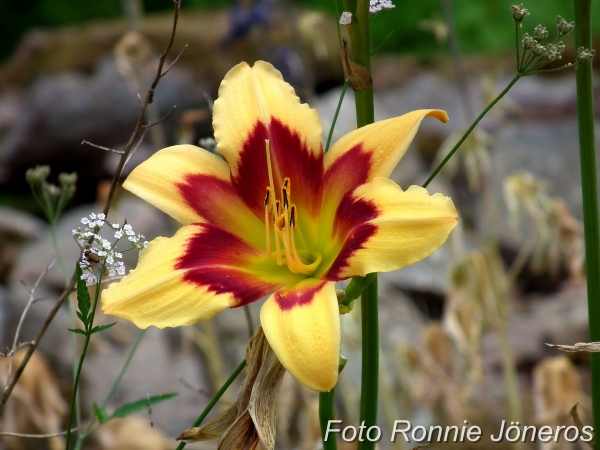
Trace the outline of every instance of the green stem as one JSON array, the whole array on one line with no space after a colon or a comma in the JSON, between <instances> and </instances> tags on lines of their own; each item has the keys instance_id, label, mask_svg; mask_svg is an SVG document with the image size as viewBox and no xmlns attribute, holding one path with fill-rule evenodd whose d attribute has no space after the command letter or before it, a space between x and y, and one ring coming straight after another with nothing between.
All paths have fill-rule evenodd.
<instances>
[{"instance_id":1,"label":"green stem","mask_svg":"<svg viewBox=\"0 0 600 450\"><path fill-rule=\"evenodd\" d=\"M362 355L360 422L367 429L377 425L379 374L379 345L378 312L377 278L375 273L371 282L365 287L361 297ZM344 10L353 13L352 23L348 28L352 50L352 58L354 62L363 65L367 70L371 71L370 56L370 4L369 0L344 0ZM374 108L373 87L355 91L355 103L358 129L374 122ZM376 443L365 440L358 443L357 450L373 450Z\"/></svg>"},{"instance_id":2,"label":"green stem","mask_svg":"<svg viewBox=\"0 0 600 450\"><path fill-rule=\"evenodd\" d=\"M326 153L329 149L333 133L339 114L347 88L349 83L349 79L345 79L344 83L333 118L331 126L329 132L324 153Z\"/></svg>"},{"instance_id":3,"label":"green stem","mask_svg":"<svg viewBox=\"0 0 600 450\"><path fill-rule=\"evenodd\" d=\"M63 277L65 287L68 285L69 281L67 272L63 257L58 242L56 225L56 221L51 221L50 224L51 234L54 250L57 256ZM72 372L73 380L75 380L77 372L77 336L71 332ZM75 329L76 317L75 310L72 302L69 299L68 304L70 327ZM75 404L75 415L77 428L81 425L81 405L79 397L76 395Z\"/></svg>"},{"instance_id":4,"label":"green stem","mask_svg":"<svg viewBox=\"0 0 600 450\"><path fill-rule=\"evenodd\" d=\"M222 396L235 379L240 373L246 365L246 360L243 360L234 371L215 395L194 423L192 427L198 427L206 417ZM177 446L176 450L182 450L186 446L186 442L182 442Z\"/></svg>"},{"instance_id":5,"label":"green stem","mask_svg":"<svg viewBox=\"0 0 600 450\"><path fill-rule=\"evenodd\" d=\"M448 161L460 147L481 120L493 106L495 106L498 101L503 98L512 87L523 75L517 74L500 94L487 106L472 124L462 137L443 160L436 168L423 185L426 188L437 175Z\"/></svg>"},{"instance_id":6,"label":"green stem","mask_svg":"<svg viewBox=\"0 0 600 450\"><path fill-rule=\"evenodd\" d=\"M335 393L335 387L330 392L321 392L319 395L319 415L321 431L323 446L323 450L337 450L337 444L335 434L329 436L327 440L325 440L325 434L329 422L335 418L335 405L334 401Z\"/></svg>"},{"instance_id":7,"label":"green stem","mask_svg":"<svg viewBox=\"0 0 600 450\"><path fill-rule=\"evenodd\" d=\"M147 331L147 329L141 330L129 353L123 366L117 377L113 382L109 392L105 397L100 409L104 409L114 394L128 368L141 342ZM93 423L90 423L84 432L79 435L74 450L80 450L85 439L96 431L99 426L93 428Z\"/></svg>"},{"instance_id":8,"label":"green stem","mask_svg":"<svg viewBox=\"0 0 600 450\"><path fill-rule=\"evenodd\" d=\"M85 326L85 335L84 342L77 369L75 376L73 387L73 392L70 404L66 438L65 450L69 450L70 446L69 446L71 438L71 429L75 407L79 383L83 365L91 337L96 309L101 289L102 277L105 267L103 263L102 270L97 280L93 303L89 317L89 322Z\"/></svg>"},{"instance_id":9,"label":"green stem","mask_svg":"<svg viewBox=\"0 0 600 450\"><path fill-rule=\"evenodd\" d=\"M597 169L594 128L593 79L592 64L589 62L584 64L579 64L576 71L581 168L582 180L584 228L586 263L590 341L600 341L600 228ZM591 22L591 0L575 0L576 40L576 48L582 46L588 49L592 47ZM591 353L592 405L594 430L600 430L600 353Z\"/></svg>"},{"instance_id":10,"label":"green stem","mask_svg":"<svg viewBox=\"0 0 600 450\"><path fill-rule=\"evenodd\" d=\"M378 400L379 374L379 336L378 313L378 286L376 275L371 282L365 287L361 297L362 350L361 395L359 424L364 424L367 430L371 427L377 425ZM357 450L371 450L375 448L375 443L366 439L358 443Z\"/></svg>"}]
</instances>

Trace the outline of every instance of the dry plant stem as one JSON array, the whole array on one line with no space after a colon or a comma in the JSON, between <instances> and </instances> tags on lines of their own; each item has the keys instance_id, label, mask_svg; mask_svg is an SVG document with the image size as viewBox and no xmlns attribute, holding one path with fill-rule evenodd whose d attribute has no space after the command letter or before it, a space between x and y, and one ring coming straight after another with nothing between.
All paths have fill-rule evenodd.
<instances>
[{"instance_id":1,"label":"dry plant stem","mask_svg":"<svg viewBox=\"0 0 600 450\"><path fill-rule=\"evenodd\" d=\"M119 179L129 155L130 152L143 130L143 123L146 110L149 104L152 103L156 87L161 79L166 74L163 69L166 58L173 44L181 5L181 0L174 0L174 17L172 31L169 42L167 46L161 55L157 69L156 75L150 87L147 92L145 99L140 105L140 110L135 127L124 149L117 169L113 177L108 196L103 212L107 215L118 184ZM74 273L67 286L46 318L32 344L29 348L20 365L10 383L6 387L0 400L0 413L12 392L25 367L28 363L32 355L51 322L62 305L74 289L76 278Z\"/></svg>"},{"instance_id":2,"label":"dry plant stem","mask_svg":"<svg viewBox=\"0 0 600 450\"><path fill-rule=\"evenodd\" d=\"M239 375L246 365L246 360L243 360L211 400L204 410L197 419L191 427L198 427L206 417L238 375ZM176 450L182 450L186 446L186 442L181 442L176 448Z\"/></svg>"},{"instance_id":3,"label":"dry plant stem","mask_svg":"<svg viewBox=\"0 0 600 450\"><path fill-rule=\"evenodd\" d=\"M21 315L16 329L12 347L8 353L9 360L8 364L7 381L6 385L7 387L11 380L12 367L14 354L19 347L19 342L18 342L21 329L25 318L30 308L35 301L35 291L43 278L54 265L56 261L56 258L46 268L38 278L31 289L23 282L24 285L30 294L28 301Z\"/></svg>"},{"instance_id":4,"label":"dry plant stem","mask_svg":"<svg viewBox=\"0 0 600 450\"><path fill-rule=\"evenodd\" d=\"M371 274L371 279L364 289L361 298L362 355L360 418L359 422L368 428L377 425L379 374L379 342L377 274ZM348 28L352 49L352 58L355 63L360 64L370 71L371 44L370 25L370 0L343 0L344 10L352 13L352 23ZM373 88L369 87L355 92L355 103L358 129L374 122L374 107ZM367 440L358 443L357 450L371 450L375 449L375 443Z\"/></svg>"},{"instance_id":5,"label":"dry plant stem","mask_svg":"<svg viewBox=\"0 0 600 450\"><path fill-rule=\"evenodd\" d=\"M584 229L587 279L589 324L591 341L600 341L600 231L598 185L594 125L593 78L591 61L577 66L576 71L581 168L582 180ZM576 25L575 30L576 48L582 46L588 49L592 48L591 21L591 0L574 0ZM596 433L600 432L600 353L591 353L591 366L593 423Z\"/></svg>"},{"instance_id":6,"label":"dry plant stem","mask_svg":"<svg viewBox=\"0 0 600 450\"><path fill-rule=\"evenodd\" d=\"M55 433L47 434L32 434L12 432L0 432L0 436L20 437L24 438L43 439L62 436L66 435L69 432L74 432L89 425L84 425L77 428L74 428L69 431L64 431Z\"/></svg>"}]
</instances>

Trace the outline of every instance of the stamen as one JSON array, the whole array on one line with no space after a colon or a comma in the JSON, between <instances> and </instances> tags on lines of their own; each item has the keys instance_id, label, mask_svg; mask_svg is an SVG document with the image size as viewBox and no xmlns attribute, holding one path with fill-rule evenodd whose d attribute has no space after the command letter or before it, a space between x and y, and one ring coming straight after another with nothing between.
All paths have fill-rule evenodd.
<instances>
[{"instance_id":1,"label":"stamen","mask_svg":"<svg viewBox=\"0 0 600 450\"><path fill-rule=\"evenodd\" d=\"M297 223L297 212L296 205L294 204L292 204L290 211L290 221L289 219L291 229L294 230Z\"/></svg>"},{"instance_id":2,"label":"stamen","mask_svg":"<svg viewBox=\"0 0 600 450\"><path fill-rule=\"evenodd\" d=\"M271 259L271 250L270 233L269 212L271 208L270 199L270 187L266 187L266 194L264 203L265 209L265 219L266 241L266 253L268 258Z\"/></svg>"},{"instance_id":3,"label":"stamen","mask_svg":"<svg viewBox=\"0 0 600 450\"><path fill-rule=\"evenodd\" d=\"M270 143L269 139L265 139L266 152L267 164L269 181L269 185L272 192L275 192L274 185L272 170L272 167L270 153Z\"/></svg>"}]
</instances>

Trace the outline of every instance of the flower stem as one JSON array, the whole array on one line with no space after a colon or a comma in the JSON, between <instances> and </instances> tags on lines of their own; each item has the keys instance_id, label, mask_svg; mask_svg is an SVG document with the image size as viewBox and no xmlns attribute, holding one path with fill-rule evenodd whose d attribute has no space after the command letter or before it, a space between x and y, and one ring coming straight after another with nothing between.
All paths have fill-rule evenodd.
<instances>
[{"instance_id":1,"label":"flower stem","mask_svg":"<svg viewBox=\"0 0 600 450\"><path fill-rule=\"evenodd\" d=\"M590 341L600 341L600 270L600 228L597 169L594 128L594 112L592 78L592 63L578 64L576 71L581 168L582 180L584 228L586 263ZM589 49L592 45L591 26L591 0L575 0L576 40L576 47L582 46ZM600 353L591 353L592 405L594 430L600 431Z\"/></svg>"},{"instance_id":2,"label":"flower stem","mask_svg":"<svg viewBox=\"0 0 600 450\"><path fill-rule=\"evenodd\" d=\"M448 161L460 147L481 120L494 105L503 97L522 76L521 74L517 74L500 94L487 106L472 124L462 137L443 160L436 168L422 186L426 188L437 175Z\"/></svg>"},{"instance_id":3,"label":"flower stem","mask_svg":"<svg viewBox=\"0 0 600 450\"><path fill-rule=\"evenodd\" d=\"M69 412L66 439L65 450L70 450L71 430L77 395L80 378L84 361L92 334L94 318L97 305L101 290L102 282L102 277L105 267L103 264L102 271L98 277L95 289L94 300L90 311L89 322L86 326L84 342L76 372L73 386L73 390Z\"/></svg>"},{"instance_id":4,"label":"flower stem","mask_svg":"<svg viewBox=\"0 0 600 450\"><path fill-rule=\"evenodd\" d=\"M349 79L345 79L341 93L338 102L333 118L331 126L329 131L324 153L328 151L330 146L333 133L339 114L347 88L349 83Z\"/></svg>"},{"instance_id":5,"label":"flower stem","mask_svg":"<svg viewBox=\"0 0 600 450\"><path fill-rule=\"evenodd\" d=\"M198 427L206 417L238 375L239 375L246 365L246 360L243 360L234 371L215 395L194 423L192 427ZM182 450L186 446L186 442L182 442L177 446L176 450Z\"/></svg>"},{"instance_id":6,"label":"flower stem","mask_svg":"<svg viewBox=\"0 0 600 450\"><path fill-rule=\"evenodd\" d=\"M359 424L364 424L367 430L371 427L377 425L378 399L379 377L379 337L378 314L378 285L376 275L373 280L365 287L361 299L362 348L361 396ZM371 450L375 449L375 443L367 439L358 443L357 450Z\"/></svg>"},{"instance_id":7,"label":"flower stem","mask_svg":"<svg viewBox=\"0 0 600 450\"><path fill-rule=\"evenodd\" d=\"M364 288L361 298L362 348L361 398L360 411L360 424L368 428L377 425L379 374L379 343L377 275L373 274L371 282ZM352 23L348 28L352 52L352 58L355 63L360 64L370 71L371 44L370 27L370 0L344 0L344 10L352 13ZM372 86L355 92L355 103L358 129L374 122L374 105L373 90ZM375 442L365 441L358 443L357 450L371 450L375 448Z\"/></svg>"},{"instance_id":8,"label":"flower stem","mask_svg":"<svg viewBox=\"0 0 600 450\"><path fill-rule=\"evenodd\" d=\"M323 445L323 450L337 450L337 444L335 435L330 435L326 441L325 438L325 434L329 422L335 418L335 405L334 401L335 393L335 387L330 392L321 392L319 395L319 414L321 433Z\"/></svg>"}]
</instances>

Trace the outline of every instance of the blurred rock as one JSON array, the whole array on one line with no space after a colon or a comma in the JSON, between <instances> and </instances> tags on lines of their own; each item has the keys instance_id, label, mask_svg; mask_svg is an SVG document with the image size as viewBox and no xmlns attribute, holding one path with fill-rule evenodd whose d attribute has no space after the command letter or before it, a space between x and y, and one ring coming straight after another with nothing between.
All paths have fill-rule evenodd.
<instances>
[{"instance_id":1,"label":"blurred rock","mask_svg":"<svg viewBox=\"0 0 600 450\"><path fill-rule=\"evenodd\" d=\"M115 147L128 139L138 115L138 101L117 68L114 58L110 57L101 61L96 70L91 76L75 72L69 72L55 76L45 76L37 80L29 90L24 101L24 113L4 140L1 164L8 178L20 179L27 168L42 163L63 167L69 171L76 170L83 183L87 180L110 176L101 163L108 155L104 151L80 144L85 140L107 147ZM188 68L174 67L158 86L153 106L159 118L168 113L175 104L179 110L161 124L173 135L179 111L206 105L203 86L196 81Z\"/></svg>"},{"instance_id":2,"label":"blurred rock","mask_svg":"<svg viewBox=\"0 0 600 450\"><path fill-rule=\"evenodd\" d=\"M45 228L45 224L39 219L27 213L8 207L0 206L0 285L4 285L8 282L8 278L16 259L19 248L26 242L35 239Z\"/></svg>"}]
</instances>

